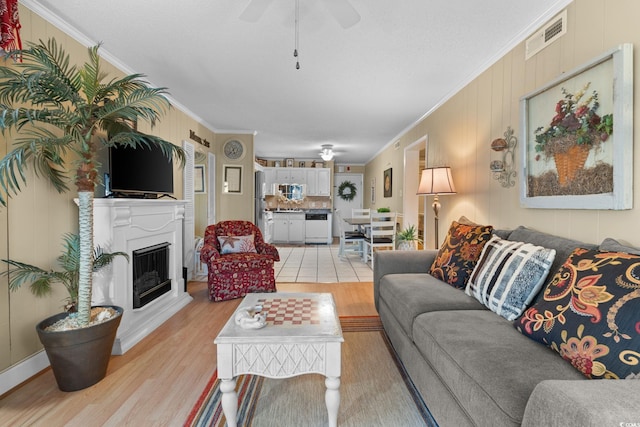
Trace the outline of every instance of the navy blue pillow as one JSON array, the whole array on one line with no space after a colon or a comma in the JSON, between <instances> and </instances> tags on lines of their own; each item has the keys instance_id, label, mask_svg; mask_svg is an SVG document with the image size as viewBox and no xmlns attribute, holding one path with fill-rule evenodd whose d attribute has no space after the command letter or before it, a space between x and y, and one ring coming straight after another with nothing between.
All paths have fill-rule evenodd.
<instances>
[{"instance_id":1,"label":"navy blue pillow","mask_svg":"<svg viewBox=\"0 0 640 427\"><path fill-rule=\"evenodd\" d=\"M516 328L527 336L552 348L588 378L640 378L640 256L621 252L605 252L577 248L559 269L536 302L515 321Z\"/></svg>"}]
</instances>

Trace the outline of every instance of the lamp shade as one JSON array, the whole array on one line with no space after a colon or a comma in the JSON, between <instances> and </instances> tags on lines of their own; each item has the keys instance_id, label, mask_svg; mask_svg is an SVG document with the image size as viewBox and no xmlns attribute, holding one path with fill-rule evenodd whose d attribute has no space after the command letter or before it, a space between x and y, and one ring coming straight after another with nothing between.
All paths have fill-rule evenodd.
<instances>
[{"instance_id":1,"label":"lamp shade","mask_svg":"<svg viewBox=\"0 0 640 427\"><path fill-rule=\"evenodd\" d=\"M450 167L437 167L435 168L427 168L422 170L421 178L417 194L422 195L449 194L455 194L456 192L453 181Z\"/></svg>"}]
</instances>

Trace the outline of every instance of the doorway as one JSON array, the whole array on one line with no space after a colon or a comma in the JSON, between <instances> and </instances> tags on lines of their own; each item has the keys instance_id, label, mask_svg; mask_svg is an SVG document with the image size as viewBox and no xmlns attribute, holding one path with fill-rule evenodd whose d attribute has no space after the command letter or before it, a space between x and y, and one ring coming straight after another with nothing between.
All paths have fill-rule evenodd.
<instances>
[{"instance_id":1,"label":"doorway","mask_svg":"<svg viewBox=\"0 0 640 427\"><path fill-rule=\"evenodd\" d=\"M334 212L339 209L342 217L350 217L353 208L363 208L363 174L337 173L334 176L334 200L333 204ZM348 181L354 184L356 189L356 194L352 200L344 200L338 196L338 189L343 182ZM333 215L332 232L333 237L340 237L337 215Z\"/></svg>"},{"instance_id":2,"label":"doorway","mask_svg":"<svg viewBox=\"0 0 640 427\"><path fill-rule=\"evenodd\" d=\"M424 203L420 203L424 197L416 194L419 186L421 171L426 167L425 162L425 155L428 139L426 135L406 147L404 153L404 180L405 196L403 200L404 226L413 225L418 229L418 237L424 242L425 219Z\"/></svg>"}]
</instances>

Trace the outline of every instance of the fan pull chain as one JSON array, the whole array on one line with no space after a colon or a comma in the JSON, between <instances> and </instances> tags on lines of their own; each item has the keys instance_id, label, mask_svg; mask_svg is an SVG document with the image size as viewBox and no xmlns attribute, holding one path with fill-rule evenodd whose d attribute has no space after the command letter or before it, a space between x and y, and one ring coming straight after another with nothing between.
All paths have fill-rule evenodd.
<instances>
[{"instance_id":1,"label":"fan pull chain","mask_svg":"<svg viewBox=\"0 0 640 427\"><path fill-rule=\"evenodd\" d=\"M296 0L295 11L295 44L293 56L296 58L296 69L298 70L300 69L300 65L298 59L299 36L299 0Z\"/></svg>"}]
</instances>

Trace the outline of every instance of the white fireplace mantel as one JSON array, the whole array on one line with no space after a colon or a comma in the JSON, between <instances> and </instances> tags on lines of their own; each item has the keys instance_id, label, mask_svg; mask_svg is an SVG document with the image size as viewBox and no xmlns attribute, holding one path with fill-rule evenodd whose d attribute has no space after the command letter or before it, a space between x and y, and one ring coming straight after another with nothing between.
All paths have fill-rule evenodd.
<instances>
[{"instance_id":1,"label":"white fireplace mantel","mask_svg":"<svg viewBox=\"0 0 640 427\"><path fill-rule=\"evenodd\" d=\"M124 311L113 348L112 354L123 354L190 302L192 298L186 291L182 275L183 259L183 224L186 202L178 200L136 199L94 199L94 243L109 252L121 251L129 255L129 262L123 257L116 257L113 263L94 275L92 305L116 305L122 307ZM169 276L172 282L170 291L139 309L133 309L133 276L131 260L133 251L165 242L169 242Z\"/></svg>"}]
</instances>

